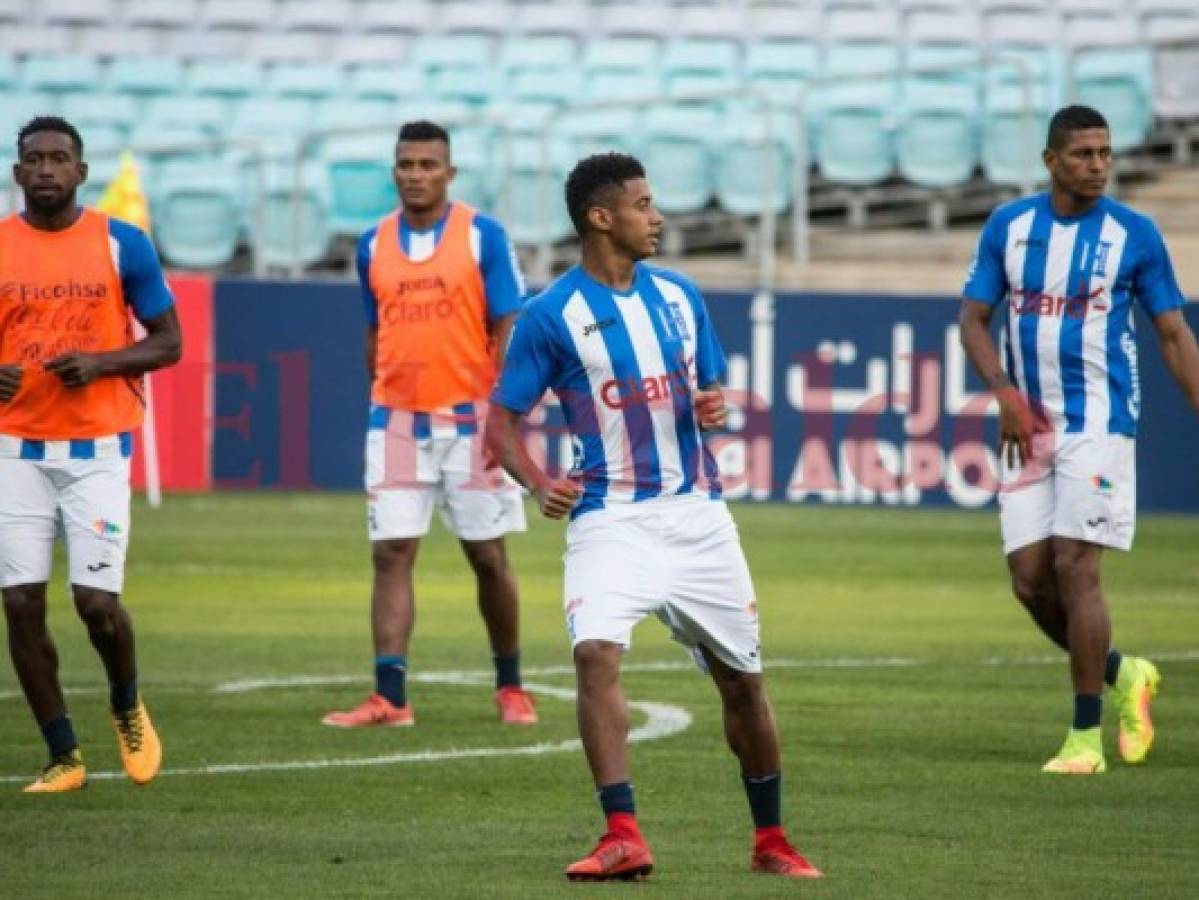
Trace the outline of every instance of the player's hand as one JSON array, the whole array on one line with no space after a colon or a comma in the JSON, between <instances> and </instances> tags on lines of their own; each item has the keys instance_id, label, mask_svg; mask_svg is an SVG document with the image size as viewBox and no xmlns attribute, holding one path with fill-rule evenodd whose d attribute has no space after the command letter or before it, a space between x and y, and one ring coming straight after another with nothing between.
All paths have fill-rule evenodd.
<instances>
[{"instance_id":1,"label":"player's hand","mask_svg":"<svg viewBox=\"0 0 1199 900\"><path fill-rule=\"evenodd\" d=\"M1017 459L1022 467L1033 459L1033 441L1036 434L1051 431L1049 424L1032 410L1024 396L1013 386L1008 385L995 392L1000 406L1000 455L1006 454L1009 467L1014 467Z\"/></svg>"},{"instance_id":2,"label":"player's hand","mask_svg":"<svg viewBox=\"0 0 1199 900\"><path fill-rule=\"evenodd\" d=\"M82 387L94 381L103 374L103 368L99 357L95 355L75 352L70 352L59 356L45 363L44 368L49 372L55 375L68 387Z\"/></svg>"},{"instance_id":3,"label":"player's hand","mask_svg":"<svg viewBox=\"0 0 1199 900\"><path fill-rule=\"evenodd\" d=\"M714 430L723 427L727 420L727 409L722 390L718 387L707 389L698 389L692 392L693 405L698 423L702 430Z\"/></svg>"},{"instance_id":4,"label":"player's hand","mask_svg":"<svg viewBox=\"0 0 1199 900\"><path fill-rule=\"evenodd\" d=\"M537 491L536 496L541 513L549 519L560 519L566 515L572 510L582 493L582 486L578 480L564 477L547 482Z\"/></svg>"},{"instance_id":5,"label":"player's hand","mask_svg":"<svg viewBox=\"0 0 1199 900\"><path fill-rule=\"evenodd\" d=\"M19 389L22 380L23 370L20 365L0 365L0 402L8 402L14 397Z\"/></svg>"}]
</instances>

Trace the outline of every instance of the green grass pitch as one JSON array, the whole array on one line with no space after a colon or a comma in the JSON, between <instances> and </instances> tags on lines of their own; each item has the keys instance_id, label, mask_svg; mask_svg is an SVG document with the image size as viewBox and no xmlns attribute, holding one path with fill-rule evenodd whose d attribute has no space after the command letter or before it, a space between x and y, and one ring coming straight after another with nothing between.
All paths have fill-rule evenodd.
<instances>
[{"instance_id":1,"label":"green grass pitch","mask_svg":"<svg viewBox=\"0 0 1199 900\"><path fill-rule=\"evenodd\" d=\"M1142 516L1135 551L1108 556L1104 574L1119 647L1158 655L1165 682L1155 710L1160 739L1146 767L1119 763L1112 710L1104 710L1109 774L1091 779L1051 779L1037 771L1063 738L1071 707L1067 669L1008 594L994 513L734 506L757 585L769 685L784 744L784 814L796 842L828 875L820 883L791 883L747 872L750 824L734 761L723 745L716 692L654 619L638 628L624 681L631 700L670 705L693 717L687 730L632 747L640 817L658 864L647 885L571 886L560 870L590 848L602 827L581 751L501 753L575 738L567 641L560 612L561 526L539 520L509 544L521 584L525 680L560 689L539 698L543 724L529 731L496 723L489 686L418 680L410 689L418 727L347 733L318 724L325 710L357 702L369 687L368 564L363 502L358 496L261 494L170 497L160 511L136 508L126 596L137 626L143 689L165 743L167 773L145 789L121 779L96 779L82 794L30 798L18 790L43 762L44 748L7 664L0 684L0 897L328 898L333 897L523 898L633 895L649 897L1195 897L1199 883L1199 520ZM468 572L455 544L438 525L418 559L418 617L410 663L413 673L486 672L490 662ZM91 772L111 772L120 766L107 718L102 670L65 595L61 565L56 570L51 615L74 719ZM302 677L313 683L220 692L229 682ZM425 752L427 758L374 765L355 761ZM280 771L279 763L340 762Z\"/></svg>"}]
</instances>

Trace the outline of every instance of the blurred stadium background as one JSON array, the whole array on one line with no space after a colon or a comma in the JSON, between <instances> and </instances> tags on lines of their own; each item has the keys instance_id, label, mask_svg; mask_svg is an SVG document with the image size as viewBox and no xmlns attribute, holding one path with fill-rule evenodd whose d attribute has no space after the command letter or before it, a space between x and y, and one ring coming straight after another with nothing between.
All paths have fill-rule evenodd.
<instances>
[{"instance_id":1,"label":"blurred stadium background","mask_svg":"<svg viewBox=\"0 0 1199 900\"><path fill-rule=\"evenodd\" d=\"M787 803L804 847L833 877L806 889L832 897L1191 896L1196 869L1196 616L1199 429L1148 338L1142 338L1141 524L1136 551L1107 562L1119 642L1163 661L1162 744L1144 771L1113 770L1100 785L1046 784L1035 767L1060 737L1066 675L1009 597L992 509L994 414L957 348L956 297L983 217L996 203L1039 184L1044 125L1055 106L1078 99L1107 115L1120 156L1113 192L1158 219L1188 297L1199 291L1199 5L1193 0L776 0L605 2L356 0L0 0L0 162L11 163L17 127L36 113L60 113L82 128L92 173L83 198L94 202L132 149L189 338L185 362L154 378L165 507L136 510L127 595L138 623L145 682L176 771L144 793L102 779L76 802L74 820L14 794L41 748L7 667L0 686L0 896L299 896L562 897L557 869L593 836L594 813L578 753L528 760L463 685L419 683L422 728L350 741L316 725L319 714L366 685L368 560L358 491L366 404L361 307L349 263L353 238L395 204L389 163L399 122L425 116L450 125L459 173L452 192L505 222L536 286L570 261L574 250L560 196L564 170L585 152L620 148L642 156L671 227L665 257L703 287L731 360L732 427L716 444L733 498L782 502L735 509L756 576L788 766ZM708 684L672 669L683 657L648 627L630 658L630 695L679 705L695 717L689 731L633 750L639 790L660 858L656 889L670 897L781 896L785 887L746 877L735 834L745 815ZM421 610L413 667L428 672L486 668L469 582L452 541L436 528L417 571ZM560 531L538 521L511 544L523 591L526 665L559 692L571 685L560 621ZM52 612L74 713L93 766L113 770L94 660L58 581ZM359 768L354 759L479 747L512 748L514 756ZM571 708L546 695L544 742L573 736ZM564 452L552 405L530 439L551 464ZM219 686L264 679L277 687L237 694ZM701 785L706 803L694 804L679 785Z\"/></svg>"}]
</instances>

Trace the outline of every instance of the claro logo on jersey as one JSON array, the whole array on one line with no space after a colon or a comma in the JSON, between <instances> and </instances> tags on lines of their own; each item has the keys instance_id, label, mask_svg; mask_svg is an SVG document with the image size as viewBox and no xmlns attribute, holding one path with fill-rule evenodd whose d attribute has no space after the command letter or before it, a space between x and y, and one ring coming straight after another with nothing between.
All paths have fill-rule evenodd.
<instances>
[{"instance_id":1,"label":"claro logo on jersey","mask_svg":"<svg viewBox=\"0 0 1199 900\"><path fill-rule=\"evenodd\" d=\"M612 409L624 409L631 406L648 405L670 400L676 393L690 391L690 372L694 361L692 357L687 359L683 367L663 374L635 379L611 379L601 384L600 395L605 405Z\"/></svg>"},{"instance_id":2,"label":"claro logo on jersey","mask_svg":"<svg viewBox=\"0 0 1199 900\"><path fill-rule=\"evenodd\" d=\"M1011 291L1009 301L1012 311L1017 315L1031 315L1085 319L1090 307L1099 312L1106 312L1109 305L1104 297L1106 287L1102 285L1087 293L1080 291L1075 296L1058 295L1043 292L1027 291L1018 288Z\"/></svg>"},{"instance_id":3,"label":"claro logo on jersey","mask_svg":"<svg viewBox=\"0 0 1199 900\"><path fill-rule=\"evenodd\" d=\"M411 279L403 279L395 282L393 298L380 309L380 316L387 324L420 322L447 319L453 315L456 307L455 298L448 293L445 281L441 276L428 276Z\"/></svg>"},{"instance_id":4,"label":"claro logo on jersey","mask_svg":"<svg viewBox=\"0 0 1199 900\"><path fill-rule=\"evenodd\" d=\"M60 282L37 283L8 281L0 284L0 300L25 303L27 302L53 300L89 300L106 298L109 286L103 282L84 282L69 280Z\"/></svg>"}]
</instances>

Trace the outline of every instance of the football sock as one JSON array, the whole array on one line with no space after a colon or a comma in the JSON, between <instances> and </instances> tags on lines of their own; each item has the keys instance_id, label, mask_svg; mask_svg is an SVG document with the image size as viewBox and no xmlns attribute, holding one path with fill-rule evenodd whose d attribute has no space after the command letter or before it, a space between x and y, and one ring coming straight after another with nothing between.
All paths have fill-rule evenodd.
<instances>
[{"instance_id":1,"label":"football sock","mask_svg":"<svg viewBox=\"0 0 1199 900\"><path fill-rule=\"evenodd\" d=\"M518 651L510 655L493 654L493 658L496 674L496 689L510 686L517 687L521 686L520 667L520 655Z\"/></svg>"},{"instance_id":2,"label":"football sock","mask_svg":"<svg viewBox=\"0 0 1199 900\"><path fill-rule=\"evenodd\" d=\"M1099 695L1077 694L1074 700L1074 710L1073 729L1080 730L1094 728L1100 726L1101 712L1101 699Z\"/></svg>"},{"instance_id":3,"label":"football sock","mask_svg":"<svg viewBox=\"0 0 1199 900\"><path fill-rule=\"evenodd\" d=\"M1109 686L1115 686L1116 684L1122 659L1122 655L1116 648L1110 649L1106 659L1104 679L1105 683Z\"/></svg>"},{"instance_id":4,"label":"football sock","mask_svg":"<svg viewBox=\"0 0 1199 900\"><path fill-rule=\"evenodd\" d=\"M406 657L402 655L384 655L375 658L376 693L382 696L396 707L402 707L406 705Z\"/></svg>"},{"instance_id":5,"label":"football sock","mask_svg":"<svg viewBox=\"0 0 1199 900\"><path fill-rule=\"evenodd\" d=\"M596 793L607 821L607 832L632 840L641 841L642 837L636 821L632 782L627 781L601 786Z\"/></svg>"},{"instance_id":6,"label":"football sock","mask_svg":"<svg viewBox=\"0 0 1199 900\"><path fill-rule=\"evenodd\" d=\"M136 679L124 684L110 683L110 705L113 713L121 713L129 711L136 706L138 693Z\"/></svg>"},{"instance_id":7,"label":"football sock","mask_svg":"<svg viewBox=\"0 0 1199 900\"><path fill-rule=\"evenodd\" d=\"M69 716L65 715L40 726L41 731L49 749L51 757L58 757L69 753L78 747L78 745Z\"/></svg>"},{"instance_id":8,"label":"football sock","mask_svg":"<svg viewBox=\"0 0 1199 900\"><path fill-rule=\"evenodd\" d=\"M749 803L754 826L758 829L776 827L781 824L781 773L774 773L762 776L743 776L743 782Z\"/></svg>"}]
</instances>

